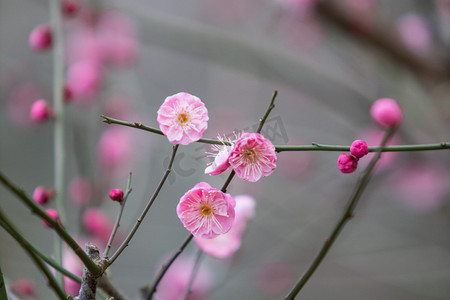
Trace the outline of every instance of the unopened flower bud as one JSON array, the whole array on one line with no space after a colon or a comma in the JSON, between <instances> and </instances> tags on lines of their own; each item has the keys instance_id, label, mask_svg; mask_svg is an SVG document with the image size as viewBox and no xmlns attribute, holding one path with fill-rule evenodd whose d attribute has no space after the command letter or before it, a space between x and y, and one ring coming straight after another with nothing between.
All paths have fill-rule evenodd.
<instances>
[{"instance_id":1,"label":"unopened flower bud","mask_svg":"<svg viewBox=\"0 0 450 300\"><path fill-rule=\"evenodd\" d=\"M349 153L344 153L339 156L338 161L338 166L339 170L343 173L351 173L355 171L357 167L357 164L359 159L351 154Z\"/></svg>"},{"instance_id":2,"label":"unopened flower bud","mask_svg":"<svg viewBox=\"0 0 450 300\"><path fill-rule=\"evenodd\" d=\"M59 222L59 216L58 212L54 209L47 209L46 211L47 215L48 215L53 219L58 222ZM43 218L43 222L46 227L51 227L51 225L44 219Z\"/></svg>"},{"instance_id":3,"label":"unopened flower bud","mask_svg":"<svg viewBox=\"0 0 450 300\"><path fill-rule=\"evenodd\" d=\"M399 126L403 118L403 114L401 109L399 105L395 100L388 98L382 98L375 101L370 109L370 113L373 119L380 125L384 127L390 128Z\"/></svg>"},{"instance_id":4,"label":"unopened flower bud","mask_svg":"<svg viewBox=\"0 0 450 300\"><path fill-rule=\"evenodd\" d=\"M33 50L42 51L48 50L52 45L53 38L52 37L52 32L51 28L49 24L43 24L34 28L31 33L29 38L29 42L30 46Z\"/></svg>"},{"instance_id":5,"label":"unopened flower bud","mask_svg":"<svg viewBox=\"0 0 450 300\"><path fill-rule=\"evenodd\" d=\"M355 140L351 145L350 149L350 153L354 156L358 158L360 158L368 154L368 149L369 151L367 144L362 140Z\"/></svg>"},{"instance_id":6,"label":"unopened flower bud","mask_svg":"<svg viewBox=\"0 0 450 300\"><path fill-rule=\"evenodd\" d=\"M33 193L33 197L34 201L41 205L45 205L46 204L52 199L54 195L54 191L50 189L46 189L46 188L42 186L37 186L39 187L36 187Z\"/></svg>"},{"instance_id":7,"label":"unopened flower bud","mask_svg":"<svg viewBox=\"0 0 450 300\"><path fill-rule=\"evenodd\" d=\"M30 118L35 121L42 122L47 120L52 117L53 117L53 111L46 100L42 99L39 99L32 104L30 112Z\"/></svg>"},{"instance_id":8,"label":"unopened flower bud","mask_svg":"<svg viewBox=\"0 0 450 300\"><path fill-rule=\"evenodd\" d=\"M120 203L123 201L124 193L121 189L112 189L110 192L109 196L111 200L116 201Z\"/></svg>"},{"instance_id":9,"label":"unopened flower bud","mask_svg":"<svg viewBox=\"0 0 450 300\"><path fill-rule=\"evenodd\" d=\"M78 12L80 8L80 4L78 0L62 0L61 4L61 8L62 12L64 15L69 17L74 16Z\"/></svg>"}]
</instances>

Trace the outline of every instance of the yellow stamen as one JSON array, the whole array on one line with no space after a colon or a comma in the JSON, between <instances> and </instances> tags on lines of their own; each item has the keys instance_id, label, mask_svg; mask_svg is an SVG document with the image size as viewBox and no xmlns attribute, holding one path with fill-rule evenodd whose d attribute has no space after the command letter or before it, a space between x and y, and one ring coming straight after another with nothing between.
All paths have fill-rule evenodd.
<instances>
[{"instance_id":1,"label":"yellow stamen","mask_svg":"<svg viewBox=\"0 0 450 300\"><path fill-rule=\"evenodd\" d=\"M178 115L178 121L182 124L186 123L188 120L188 116L186 115L188 114L182 113Z\"/></svg>"},{"instance_id":2,"label":"yellow stamen","mask_svg":"<svg viewBox=\"0 0 450 300\"><path fill-rule=\"evenodd\" d=\"M212 207L208 204L202 204L201 208L200 209L201 213L205 216L210 216L213 212L213 211Z\"/></svg>"}]
</instances>

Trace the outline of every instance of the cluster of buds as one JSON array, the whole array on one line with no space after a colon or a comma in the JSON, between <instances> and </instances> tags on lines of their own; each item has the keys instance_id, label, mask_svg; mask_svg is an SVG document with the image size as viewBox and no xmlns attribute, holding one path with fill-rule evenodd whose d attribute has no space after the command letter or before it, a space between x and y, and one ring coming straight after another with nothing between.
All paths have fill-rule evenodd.
<instances>
[{"instance_id":1,"label":"cluster of buds","mask_svg":"<svg viewBox=\"0 0 450 300\"><path fill-rule=\"evenodd\" d=\"M350 153L344 153L339 156L338 160L338 164L339 170L343 173L350 173L354 172L357 168L358 163L359 159L368 154L368 147L366 143L362 140L355 140L351 145L350 149Z\"/></svg>"}]
</instances>

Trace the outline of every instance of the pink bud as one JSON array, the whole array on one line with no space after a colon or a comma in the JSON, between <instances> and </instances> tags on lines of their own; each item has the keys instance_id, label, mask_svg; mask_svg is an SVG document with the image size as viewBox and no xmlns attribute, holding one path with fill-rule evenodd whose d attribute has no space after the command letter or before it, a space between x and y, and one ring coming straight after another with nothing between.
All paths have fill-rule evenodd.
<instances>
[{"instance_id":1,"label":"pink bud","mask_svg":"<svg viewBox=\"0 0 450 300\"><path fill-rule=\"evenodd\" d=\"M124 193L121 189L112 189L110 192L109 196L111 200L116 201L121 203L123 201Z\"/></svg>"},{"instance_id":2,"label":"pink bud","mask_svg":"<svg viewBox=\"0 0 450 300\"><path fill-rule=\"evenodd\" d=\"M388 98L382 98L375 101L370 109L370 113L373 119L380 125L387 128L396 127L402 122L403 116L401 108L395 100Z\"/></svg>"},{"instance_id":3,"label":"pink bud","mask_svg":"<svg viewBox=\"0 0 450 300\"><path fill-rule=\"evenodd\" d=\"M31 33L29 38L29 42L30 46L33 50L42 51L48 50L52 45L52 32L51 28L49 24L43 24L34 28Z\"/></svg>"},{"instance_id":4,"label":"pink bud","mask_svg":"<svg viewBox=\"0 0 450 300\"><path fill-rule=\"evenodd\" d=\"M54 193L54 191L46 188L42 186L37 186L39 187L36 187L33 193L33 198L38 204L43 205L47 204L52 197L53 199Z\"/></svg>"},{"instance_id":5,"label":"pink bud","mask_svg":"<svg viewBox=\"0 0 450 300\"><path fill-rule=\"evenodd\" d=\"M48 215L53 219L58 222L60 221L59 219L59 215L57 211L54 209L47 209L46 211L47 215ZM44 219L43 218L43 222L46 227L51 227L51 225Z\"/></svg>"},{"instance_id":6,"label":"pink bud","mask_svg":"<svg viewBox=\"0 0 450 300\"><path fill-rule=\"evenodd\" d=\"M350 149L350 153L354 156L358 158L360 158L368 154L369 150L367 144L362 140L355 140L351 145Z\"/></svg>"},{"instance_id":7,"label":"pink bud","mask_svg":"<svg viewBox=\"0 0 450 300\"><path fill-rule=\"evenodd\" d=\"M72 101L73 97L73 92L71 86L67 84L65 84L63 88L63 94L65 103L70 103Z\"/></svg>"},{"instance_id":8,"label":"pink bud","mask_svg":"<svg viewBox=\"0 0 450 300\"><path fill-rule=\"evenodd\" d=\"M39 99L33 103L31 107L30 114L31 119L35 121L42 122L47 120L52 117L53 117L53 111L50 107L47 101L43 99Z\"/></svg>"},{"instance_id":9,"label":"pink bud","mask_svg":"<svg viewBox=\"0 0 450 300\"><path fill-rule=\"evenodd\" d=\"M62 0L61 4L61 8L62 12L64 15L69 17L73 16L78 12L80 8L80 4L78 0Z\"/></svg>"},{"instance_id":10,"label":"pink bud","mask_svg":"<svg viewBox=\"0 0 450 300\"><path fill-rule=\"evenodd\" d=\"M358 158L349 153L344 153L339 156L338 160L338 164L339 170L343 173L351 173L355 171L357 167L358 162Z\"/></svg>"},{"instance_id":11,"label":"pink bud","mask_svg":"<svg viewBox=\"0 0 450 300\"><path fill-rule=\"evenodd\" d=\"M20 297L29 297L33 298L37 296L36 289L36 287L33 281L29 279L24 278L14 281L11 285L11 291L16 295Z\"/></svg>"}]
</instances>

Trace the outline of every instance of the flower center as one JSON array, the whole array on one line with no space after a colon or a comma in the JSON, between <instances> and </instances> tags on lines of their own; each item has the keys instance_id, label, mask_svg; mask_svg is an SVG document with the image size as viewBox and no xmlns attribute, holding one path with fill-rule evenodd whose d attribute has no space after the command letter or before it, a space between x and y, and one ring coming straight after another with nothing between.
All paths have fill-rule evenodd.
<instances>
[{"instance_id":1,"label":"flower center","mask_svg":"<svg viewBox=\"0 0 450 300\"><path fill-rule=\"evenodd\" d=\"M188 117L186 113L182 113L178 115L178 121L181 123L179 124L184 124L188 121Z\"/></svg>"},{"instance_id":2,"label":"flower center","mask_svg":"<svg viewBox=\"0 0 450 300\"><path fill-rule=\"evenodd\" d=\"M202 214L202 215L207 216L209 216L213 214L213 210L211 206L208 204L205 203L201 205L200 210Z\"/></svg>"},{"instance_id":3,"label":"flower center","mask_svg":"<svg viewBox=\"0 0 450 300\"><path fill-rule=\"evenodd\" d=\"M248 161L248 162L252 162L256 161L257 157L257 154L255 150L253 149L250 149L246 150L243 154L244 159Z\"/></svg>"}]
</instances>

